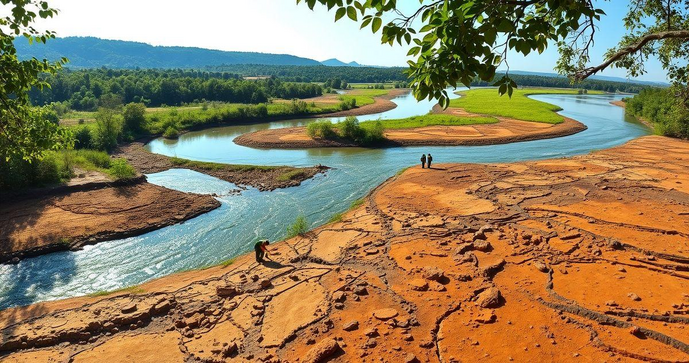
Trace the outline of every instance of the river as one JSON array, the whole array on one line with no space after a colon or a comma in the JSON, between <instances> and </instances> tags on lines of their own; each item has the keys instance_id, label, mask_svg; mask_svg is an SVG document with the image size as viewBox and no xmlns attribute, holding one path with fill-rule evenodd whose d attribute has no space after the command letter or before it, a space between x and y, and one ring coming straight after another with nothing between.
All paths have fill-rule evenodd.
<instances>
[{"instance_id":1,"label":"river","mask_svg":"<svg viewBox=\"0 0 689 363\"><path fill-rule=\"evenodd\" d=\"M317 176L297 187L265 192L251 188L239 191L233 184L193 171L176 169L148 175L149 182L178 190L202 193L216 193L222 204L220 208L181 224L168 227L136 237L100 243L75 252L60 252L23 260L18 265L0 265L0 309L42 301L78 296L130 286L181 271L211 265L251 250L253 243L260 238L278 240L284 237L286 228L299 215L304 215L312 227L326 223L331 216L348 208L351 203L403 168L417 163L421 153L431 153L436 164L448 162L509 162L570 156L612 147L651 132L640 123L625 119L624 109L608 104L622 96L602 95L537 95L532 98L560 106L561 114L588 125L587 131L566 137L501 145L483 146L411 147L377 149L355 148L337 148L294 150L271 150L247 148L233 143L235 136L255 130L303 125L314 120L308 119L216 128L187 133L175 141L156 139L147 146L152 152L196 160L240 164L311 166L321 164L333 167L326 174ZM384 113L357 117L362 121L383 118L399 118L427 113L434 106L430 101L416 102L410 94L392 100L399 106Z\"/></svg>"}]
</instances>

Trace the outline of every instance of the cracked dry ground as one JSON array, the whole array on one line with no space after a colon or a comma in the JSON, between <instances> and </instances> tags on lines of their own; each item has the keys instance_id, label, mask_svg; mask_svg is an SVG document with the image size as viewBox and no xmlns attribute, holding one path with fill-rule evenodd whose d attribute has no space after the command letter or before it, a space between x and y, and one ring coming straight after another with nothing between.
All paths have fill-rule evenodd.
<instances>
[{"instance_id":1,"label":"cracked dry ground","mask_svg":"<svg viewBox=\"0 0 689 363\"><path fill-rule=\"evenodd\" d=\"M655 136L634 140L621 147L575 158L520 163L485 165L461 164L441 165L435 170L410 169L374 190L363 206L345 215L343 220L274 246L276 262L260 266L249 256L240 257L233 265L175 275L142 285L144 293L46 303L0 313L3 326L0 348L8 361L172 361L281 361L285 362L462 361L688 361L689 353L687 326L689 309L689 143Z\"/></svg>"}]
</instances>

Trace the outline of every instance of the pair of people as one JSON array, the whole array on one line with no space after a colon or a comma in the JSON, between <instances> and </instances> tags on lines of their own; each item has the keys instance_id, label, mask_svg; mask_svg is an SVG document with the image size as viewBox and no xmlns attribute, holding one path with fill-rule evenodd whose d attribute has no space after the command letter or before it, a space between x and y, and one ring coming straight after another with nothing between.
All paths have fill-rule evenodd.
<instances>
[{"instance_id":1,"label":"pair of people","mask_svg":"<svg viewBox=\"0 0 689 363\"><path fill-rule=\"evenodd\" d=\"M421 160L422 168L424 168L427 166L430 170L432 163L432 159L433 161L432 155L429 153L427 157L426 154L423 154L420 160Z\"/></svg>"}]
</instances>

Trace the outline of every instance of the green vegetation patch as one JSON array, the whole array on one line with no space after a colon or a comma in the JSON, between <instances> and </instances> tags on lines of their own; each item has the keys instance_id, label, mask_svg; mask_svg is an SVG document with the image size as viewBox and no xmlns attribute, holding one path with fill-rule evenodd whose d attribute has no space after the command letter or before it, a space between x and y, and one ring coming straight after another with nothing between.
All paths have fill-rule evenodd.
<instances>
[{"instance_id":1,"label":"green vegetation patch","mask_svg":"<svg viewBox=\"0 0 689 363\"><path fill-rule=\"evenodd\" d=\"M175 166L189 168L193 168L211 171L229 170L230 171L252 171L257 170L264 171L268 171L280 168L280 166L270 166L248 165L244 165L226 164L210 162L197 161L174 157L170 157L171 163Z\"/></svg>"},{"instance_id":2,"label":"green vegetation patch","mask_svg":"<svg viewBox=\"0 0 689 363\"><path fill-rule=\"evenodd\" d=\"M388 120L380 120L380 121L385 129L405 129L439 125L448 126L455 126L481 124L489 124L499 122L495 117L467 117L444 114L428 114L428 115L408 117L408 118ZM374 126L376 121L361 122L361 127L365 128Z\"/></svg>"},{"instance_id":3,"label":"green vegetation patch","mask_svg":"<svg viewBox=\"0 0 689 363\"><path fill-rule=\"evenodd\" d=\"M562 109L554 105L529 98L526 96L538 94L578 94L578 90L574 89L560 89L532 88L516 89L510 99L507 95L500 96L495 88L487 88L485 89L477 89L461 92L462 97L450 101L450 107L457 107L462 108L469 112L486 115L507 117L520 120L556 124L560 123L564 121L564 117L555 112ZM588 94L600 94L603 92L596 92L592 91Z\"/></svg>"},{"instance_id":4,"label":"green vegetation patch","mask_svg":"<svg viewBox=\"0 0 689 363\"><path fill-rule=\"evenodd\" d=\"M290 181L300 179L305 177L307 173L303 170L295 169L296 170L292 170L284 172L284 173L277 177L278 182L279 181Z\"/></svg>"},{"instance_id":5,"label":"green vegetation patch","mask_svg":"<svg viewBox=\"0 0 689 363\"><path fill-rule=\"evenodd\" d=\"M147 292L139 286L132 286L130 287L122 288L108 291L106 290L98 291L87 295L90 297L99 297L106 296L118 293L126 293L134 295L141 294Z\"/></svg>"}]
</instances>

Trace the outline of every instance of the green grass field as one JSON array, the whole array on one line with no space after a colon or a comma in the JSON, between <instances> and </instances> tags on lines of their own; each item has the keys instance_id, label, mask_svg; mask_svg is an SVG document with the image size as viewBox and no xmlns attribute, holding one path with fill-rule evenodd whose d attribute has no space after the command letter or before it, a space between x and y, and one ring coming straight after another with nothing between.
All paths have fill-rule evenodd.
<instances>
[{"instance_id":1,"label":"green grass field","mask_svg":"<svg viewBox=\"0 0 689 363\"><path fill-rule=\"evenodd\" d=\"M455 126L479 124L489 124L499 122L495 117L462 117L445 114L428 114L428 115L408 117L408 118L388 120L380 120L385 129L405 129L422 127L439 125L448 126ZM376 121L367 121L361 123L361 127L370 127L376 123Z\"/></svg>"},{"instance_id":2,"label":"green grass field","mask_svg":"<svg viewBox=\"0 0 689 363\"><path fill-rule=\"evenodd\" d=\"M562 89L532 88L516 89L510 99L507 95L500 96L495 88L483 88L460 92L461 97L457 99L451 100L449 107L457 107L462 108L469 112L486 115L499 116L512 118L520 120L555 124L563 122L564 118L556 113L560 108L554 105L528 98L527 95L544 94L570 94L574 95L578 94L578 90L574 89ZM597 91L591 91L587 94L603 94L603 92Z\"/></svg>"}]
</instances>

